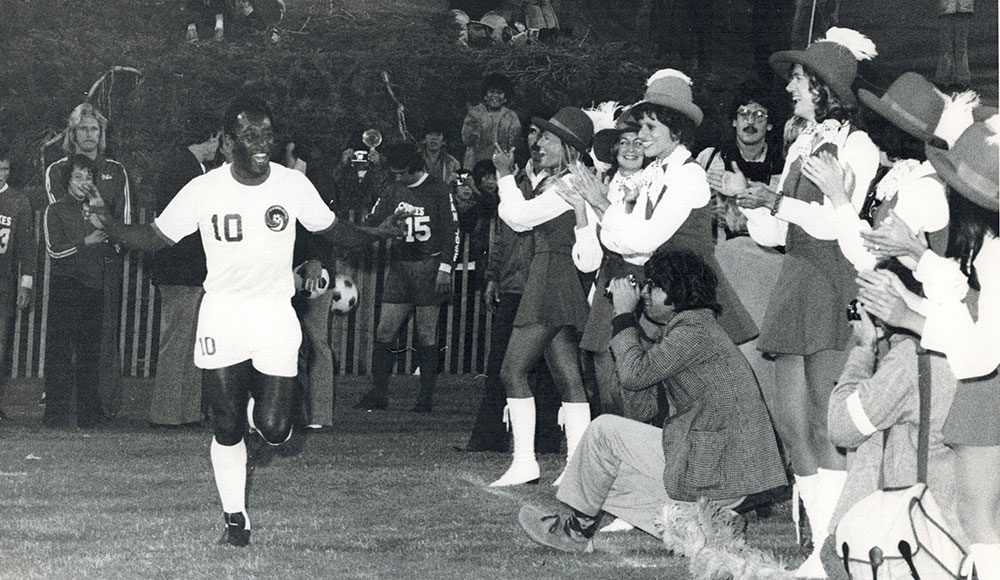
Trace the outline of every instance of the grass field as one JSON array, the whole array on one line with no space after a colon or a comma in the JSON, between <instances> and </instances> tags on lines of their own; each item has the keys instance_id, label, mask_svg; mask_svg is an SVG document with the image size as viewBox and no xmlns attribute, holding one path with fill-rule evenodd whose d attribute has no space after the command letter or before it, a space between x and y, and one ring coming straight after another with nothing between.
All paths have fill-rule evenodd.
<instances>
[{"instance_id":1,"label":"grass field","mask_svg":"<svg viewBox=\"0 0 1000 580\"><path fill-rule=\"evenodd\" d=\"M98 430L50 430L39 426L38 384L18 382L7 387L3 406L16 420L0 425L0 578L390 578L687 578L687 561L670 555L659 541L638 531L600 535L594 553L577 556L548 551L531 543L516 524L516 512L523 503L555 508L554 489L549 484L563 466L563 456L542 455L543 484L496 490L486 486L508 466L506 454L458 452L452 447L465 445L481 389L480 379L458 376L443 381L437 412L426 416L408 413L417 388L413 377L395 381L393 411L363 412L351 408L367 384L358 378L341 385L334 430L297 436L286 450L252 466L248 505L254 529L251 547L245 549L217 546L222 520L209 462L210 432L202 429L153 429L145 426L142 410L148 383L128 383L127 415L110 427ZM750 521L747 534L750 544L768 549L793 564L806 555L796 547L787 501L770 518Z\"/></svg>"}]
</instances>

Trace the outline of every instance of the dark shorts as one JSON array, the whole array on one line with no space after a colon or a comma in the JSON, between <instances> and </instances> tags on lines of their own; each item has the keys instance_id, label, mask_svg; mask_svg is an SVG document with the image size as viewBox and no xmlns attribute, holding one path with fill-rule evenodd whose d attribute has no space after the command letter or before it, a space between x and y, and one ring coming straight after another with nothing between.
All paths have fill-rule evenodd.
<instances>
[{"instance_id":1,"label":"dark shorts","mask_svg":"<svg viewBox=\"0 0 1000 580\"><path fill-rule=\"evenodd\" d=\"M412 304L416 306L434 306L447 302L450 298L450 293L435 293L435 283L441 262L439 258L434 257L428 259L412 261L404 261L394 260L390 262L389 268L385 281L382 297L382 303L399 304Z\"/></svg>"}]
</instances>

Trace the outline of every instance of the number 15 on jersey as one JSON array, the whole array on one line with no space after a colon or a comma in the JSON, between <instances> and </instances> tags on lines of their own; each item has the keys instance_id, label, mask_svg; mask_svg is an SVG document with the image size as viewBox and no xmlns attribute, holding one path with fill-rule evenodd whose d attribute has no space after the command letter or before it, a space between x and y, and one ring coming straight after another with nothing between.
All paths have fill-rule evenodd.
<instances>
[{"instance_id":1,"label":"number 15 on jersey","mask_svg":"<svg viewBox=\"0 0 1000 580\"><path fill-rule=\"evenodd\" d=\"M407 227L405 241L409 243L414 242L423 242L431 239L430 216L424 215L408 216L405 220Z\"/></svg>"}]
</instances>

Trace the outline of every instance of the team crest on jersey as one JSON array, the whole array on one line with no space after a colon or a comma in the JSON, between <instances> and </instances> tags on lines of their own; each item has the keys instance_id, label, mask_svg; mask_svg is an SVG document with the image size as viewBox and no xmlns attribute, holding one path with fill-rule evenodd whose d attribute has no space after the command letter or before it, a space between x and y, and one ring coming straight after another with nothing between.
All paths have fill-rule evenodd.
<instances>
[{"instance_id":1,"label":"team crest on jersey","mask_svg":"<svg viewBox=\"0 0 1000 580\"><path fill-rule=\"evenodd\" d=\"M112 180L115 177L110 173L101 173L100 178L104 181Z\"/></svg>"},{"instance_id":2,"label":"team crest on jersey","mask_svg":"<svg viewBox=\"0 0 1000 580\"><path fill-rule=\"evenodd\" d=\"M288 226L289 220L289 216L286 210L281 205L275 205L268 208L265 214L265 223L270 230L277 232L283 231Z\"/></svg>"}]
</instances>

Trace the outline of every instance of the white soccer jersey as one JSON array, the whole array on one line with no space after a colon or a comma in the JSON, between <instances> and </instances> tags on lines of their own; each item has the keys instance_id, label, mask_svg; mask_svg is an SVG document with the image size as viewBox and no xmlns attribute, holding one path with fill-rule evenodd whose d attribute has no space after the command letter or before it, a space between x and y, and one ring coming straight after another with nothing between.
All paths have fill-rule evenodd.
<instances>
[{"instance_id":1,"label":"white soccer jersey","mask_svg":"<svg viewBox=\"0 0 1000 580\"><path fill-rule=\"evenodd\" d=\"M292 269L292 257L297 219L309 231L322 231L332 226L336 216L322 200L314 186L302 173L271 162L269 178L257 186L242 185L232 177L230 163L192 180L179 192L154 222L154 227L166 238L175 243L196 230L200 232L206 255L207 275L204 286L207 293L246 298L276 298L289 299L295 293Z\"/></svg>"}]
</instances>

